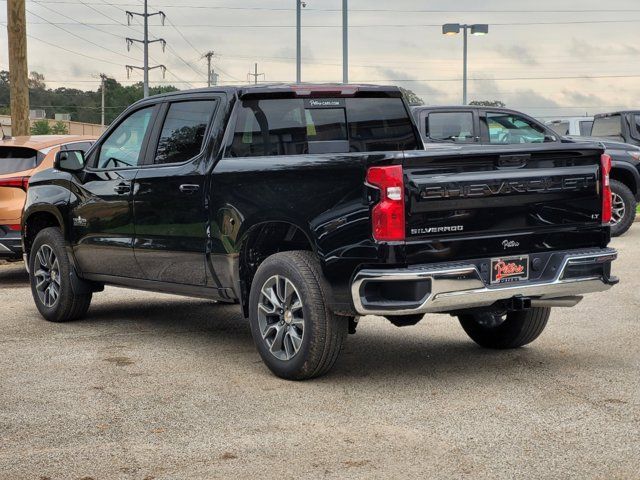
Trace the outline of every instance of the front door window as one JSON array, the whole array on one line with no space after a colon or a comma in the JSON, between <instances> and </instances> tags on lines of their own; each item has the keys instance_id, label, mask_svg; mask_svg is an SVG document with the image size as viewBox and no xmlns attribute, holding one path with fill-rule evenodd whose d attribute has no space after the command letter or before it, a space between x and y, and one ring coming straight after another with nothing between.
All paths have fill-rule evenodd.
<instances>
[{"instance_id":1,"label":"front door window","mask_svg":"<svg viewBox=\"0 0 640 480\"><path fill-rule=\"evenodd\" d=\"M153 112L153 107L148 107L137 111L132 114L119 124L119 125L106 139L101 146L96 168L101 169L107 169L135 167L141 163L143 142L147 132Z\"/></svg>"}]
</instances>

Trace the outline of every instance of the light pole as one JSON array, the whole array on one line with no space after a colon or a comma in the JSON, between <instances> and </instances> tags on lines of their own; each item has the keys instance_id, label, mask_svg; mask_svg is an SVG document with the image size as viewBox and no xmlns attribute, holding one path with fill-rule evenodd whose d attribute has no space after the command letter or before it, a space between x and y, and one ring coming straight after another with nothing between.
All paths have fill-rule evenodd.
<instances>
[{"instance_id":1,"label":"light pole","mask_svg":"<svg viewBox=\"0 0 640 480\"><path fill-rule=\"evenodd\" d=\"M296 0L296 83L301 83L301 66L302 62L301 57L301 50L302 46L301 35L301 24L302 8L306 7L306 3L301 0Z\"/></svg>"},{"instance_id":2,"label":"light pole","mask_svg":"<svg viewBox=\"0 0 640 480\"><path fill-rule=\"evenodd\" d=\"M343 0L343 65L343 83L346 84L349 82L349 76L348 55L349 51L348 42L348 0Z\"/></svg>"},{"instance_id":3,"label":"light pole","mask_svg":"<svg viewBox=\"0 0 640 480\"><path fill-rule=\"evenodd\" d=\"M442 27L442 33L445 35L455 35L459 34L461 29L463 30L463 105L467 104L467 42L468 30L470 30L472 35L484 35L488 34L489 28L489 24L474 24L470 25L464 24L453 23L451 24L444 24Z\"/></svg>"}]
</instances>

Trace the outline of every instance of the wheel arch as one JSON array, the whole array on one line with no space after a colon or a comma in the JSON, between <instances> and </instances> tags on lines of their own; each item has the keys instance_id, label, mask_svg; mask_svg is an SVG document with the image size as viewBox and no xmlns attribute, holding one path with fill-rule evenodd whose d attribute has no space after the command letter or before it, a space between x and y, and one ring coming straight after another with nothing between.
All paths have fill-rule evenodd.
<instances>
[{"instance_id":1,"label":"wheel arch","mask_svg":"<svg viewBox=\"0 0 640 480\"><path fill-rule=\"evenodd\" d=\"M640 173L633 165L623 162L613 161L610 175L610 179L618 181L626 185L633 193L636 200L640 200Z\"/></svg>"},{"instance_id":2,"label":"wheel arch","mask_svg":"<svg viewBox=\"0 0 640 480\"><path fill-rule=\"evenodd\" d=\"M63 216L55 207L48 205L43 205L27 209L23 216L23 244L24 254L29 255L34 241L37 235L42 229L52 227L60 228L64 236L65 235Z\"/></svg>"},{"instance_id":3,"label":"wheel arch","mask_svg":"<svg viewBox=\"0 0 640 480\"><path fill-rule=\"evenodd\" d=\"M244 234L238 251L239 255L236 276L237 281L236 290L246 317L249 313L248 303L252 282L256 272L261 263L271 255L281 252L301 250L310 251L317 255L317 245L309 231L301 225L287 220L271 220L258 223L249 228Z\"/></svg>"}]
</instances>

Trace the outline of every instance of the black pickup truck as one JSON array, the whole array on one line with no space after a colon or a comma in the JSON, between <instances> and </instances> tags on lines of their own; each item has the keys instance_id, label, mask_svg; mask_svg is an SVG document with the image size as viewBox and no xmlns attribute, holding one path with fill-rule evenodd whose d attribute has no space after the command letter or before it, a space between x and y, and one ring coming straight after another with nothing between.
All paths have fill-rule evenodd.
<instances>
[{"instance_id":1,"label":"black pickup truck","mask_svg":"<svg viewBox=\"0 0 640 480\"><path fill-rule=\"evenodd\" d=\"M249 321L257 349L269 369L285 379L303 379L322 375L334 365L347 333L354 333L359 317L380 314L399 326L414 325L428 312L456 315L470 338L486 348L515 348L533 341L544 329L552 307L574 306L586 293L606 290L618 281L610 273L617 252L607 247L610 239L609 158L598 145L578 144L475 146L426 151L399 90L392 87L342 85L284 85L194 90L151 97L135 104L122 114L87 153L69 151L58 154L54 168L31 178L23 220L23 243L36 307L47 320L61 322L86 316L93 295L106 284L239 303Z\"/></svg>"}]
</instances>

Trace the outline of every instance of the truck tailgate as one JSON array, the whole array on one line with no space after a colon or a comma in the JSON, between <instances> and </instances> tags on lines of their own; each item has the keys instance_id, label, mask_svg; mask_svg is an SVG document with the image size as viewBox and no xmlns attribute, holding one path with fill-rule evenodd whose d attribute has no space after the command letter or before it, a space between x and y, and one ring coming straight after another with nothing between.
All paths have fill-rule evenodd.
<instances>
[{"instance_id":1,"label":"truck tailgate","mask_svg":"<svg viewBox=\"0 0 640 480\"><path fill-rule=\"evenodd\" d=\"M407 255L423 252L429 261L450 257L454 248L457 258L559 249L569 245L573 248L597 246L606 241L602 226L601 167L602 149L595 145L558 144L551 146L542 144L521 146L451 147L420 152L408 152L403 163L405 182ZM430 245L424 249L425 241Z\"/></svg>"}]
</instances>

